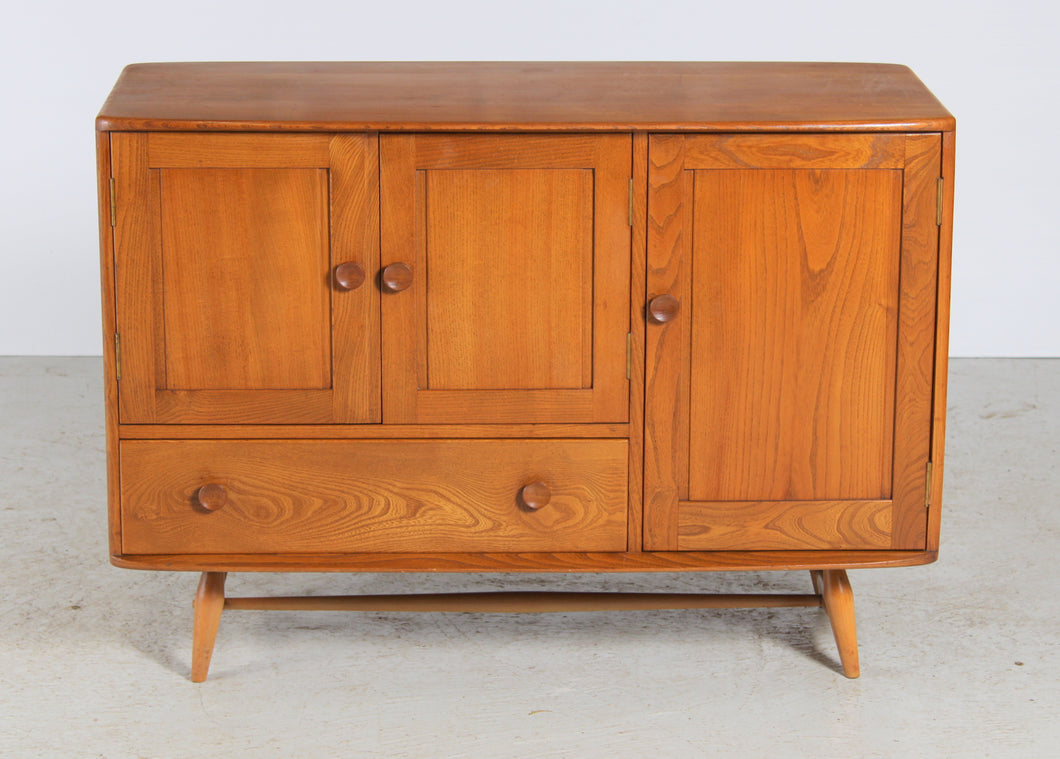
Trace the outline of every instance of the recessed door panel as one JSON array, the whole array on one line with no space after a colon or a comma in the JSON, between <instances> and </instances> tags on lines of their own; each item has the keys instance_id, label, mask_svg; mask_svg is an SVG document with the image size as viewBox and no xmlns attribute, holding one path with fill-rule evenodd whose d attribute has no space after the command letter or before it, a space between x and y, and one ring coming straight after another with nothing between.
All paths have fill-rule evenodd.
<instances>
[{"instance_id":1,"label":"recessed door panel","mask_svg":"<svg viewBox=\"0 0 1060 759\"><path fill-rule=\"evenodd\" d=\"M383 135L381 141L383 393L384 421L398 423L624 422L628 417L628 380L626 376L630 262L629 191L631 140L628 135L490 136L464 135ZM391 288L387 272L390 266L402 267L405 279Z\"/></svg>"},{"instance_id":2,"label":"recessed door panel","mask_svg":"<svg viewBox=\"0 0 1060 759\"><path fill-rule=\"evenodd\" d=\"M892 170L769 170L695 171L692 255L690 413L688 500L725 501L887 499L890 491L901 213L901 171Z\"/></svg>"},{"instance_id":3,"label":"recessed door panel","mask_svg":"<svg viewBox=\"0 0 1060 759\"><path fill-rule=\"evenodd\" d=\"M170 389L207 389L326 388L330 386L330 293L324 282L329 265L327 170L323 169L160 169L161 238L166 387Z\"/></svg>"},{"instance_id":4,"label":"recessed door panel","mask_svg":"<svg viewBox=\"0 0 1060 759\"><path fill-rule=\"evenodd\" d=\"M427 388L449 390L502 389L579 389L592 387L593 173L591 169L441 170L426 173L427 347Z\"/></svg>"}]
</instances>

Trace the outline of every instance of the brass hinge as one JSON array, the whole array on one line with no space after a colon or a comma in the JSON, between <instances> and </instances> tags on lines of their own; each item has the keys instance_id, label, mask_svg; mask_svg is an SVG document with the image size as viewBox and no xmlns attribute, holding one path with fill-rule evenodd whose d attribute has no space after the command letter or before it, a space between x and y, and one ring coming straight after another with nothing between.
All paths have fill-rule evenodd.
<instances>
[{"instance_id":1,"label":"brass hinge","mask_svg":"<svg viewBox=\"0 0 1060 759\"><path fill-rule=\"evenodd\" d=\"M944 183L944 178L939 177L937 181L937 211L936 222L937 226L941 226L943 218L943 205Z\"/></svg>"},{"instance_id":2,"label":"brass hinge","mask_svg":"<svg viewBox=\"0 0 1060 759\"><path fill-rule=\"evenodd\" d=\"M119 332L114 334L115 350L115 356L116 378L119 382L121 379L121 349L120 336Z\"/></svg>"},{"instance_id":3,"label":"brass hinge","mask_svg":"<svg viewBox=\"0 0 1060 759\"><path fill-rule=\"evenodd\" d=\"M116 214L115 191L115 180L112 176L109 180L110 213L110 222L112 227L116 226Z\"/></svg>"},{"instance_id":4,"label":"brass hinge","mask_svg":"<svg viewBox=\"0 0 1060 759\"><path fill-rule=\"evenodd\" d=\"M626 376L627 380L631 379L632 363L632 332L627 333L627 347Z\"/></svg>"},{"instance_id":5,"label":"brass hinge","mask_svg":"<svg viewBox=\"0 0 1060 759\"><path fill-rule=\"evenodd\" d=\"M629 225L633 227L634 221L634 181L631 177L629 180L628 207L628 217Z\"/></svg>"},{"instance_id":6,"label":"brass hinge","mask_svg":"<svg viewBox=\"0 0 1060 759\"><path fill-rule=\"evenodd\" d=\"M926 509L930 509L932 485L932 462L928 461L926 467L926 482L925 505Z\"/></svg>"}]
</instances>

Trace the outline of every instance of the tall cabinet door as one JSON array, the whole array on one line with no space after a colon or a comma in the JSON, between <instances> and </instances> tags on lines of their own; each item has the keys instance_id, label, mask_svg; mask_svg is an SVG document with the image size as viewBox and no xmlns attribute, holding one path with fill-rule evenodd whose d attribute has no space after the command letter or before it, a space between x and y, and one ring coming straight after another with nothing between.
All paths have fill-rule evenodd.
<instances>
[{"instance_id":1,"label":"tall cabinet door","mask_svg":"<svg viewBox=\"0 0 1060 759\"><path fill-rule=\"evenodd\" d=\"M628 419L627 340L629 325L631 136L627 135L407 135L380 136L383 413L387 423L624 422Z\"/></svg>"},{"instance_id":2,"label":"tall cabinet door","mask_svg":"<svg viewBox=\"0 0 1060 759\"><path fill-rule=\"evenodd\" d=\"M377 147L375 135L116 133L111 137L116 208L115 235L117 323L120 346L120 419L122 423L284 423L379 422L378 294L370 279L378 264Z\"/></svg>"},{"instance_id":3,"label":"tall cabinet door","mask_svg":"<svg viewBox=\"0 0 1060 759\"><path fill-rule=\"evenodd\" d=\"M936 191L940 168L940 135L668 135L650 141L646 408L645 545L654 550L924 549L926 530L925 492L929 454L938 243Z\"/></svg>"}]
</instances>

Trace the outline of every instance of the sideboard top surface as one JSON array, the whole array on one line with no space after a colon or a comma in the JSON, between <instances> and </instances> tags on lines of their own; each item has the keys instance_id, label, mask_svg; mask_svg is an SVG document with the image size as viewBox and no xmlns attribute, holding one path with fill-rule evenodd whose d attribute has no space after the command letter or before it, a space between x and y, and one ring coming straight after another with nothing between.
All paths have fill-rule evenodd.
<instances>
[{"instance_id":1,"label":"sideboard top surface","mask_svg":"<svg viewBox=\"0 0 1060 759\"><path fill-rule=\"evenodd\" d=\"M953 118L908 67L889 64L851 63L730 63L655 62L649 63L462 62L372 63L334 62L223 62L219 63L145 63L126 66L97 119L97 130L290 131L725 131L946 131L955 128Z\"/></svg>"}]
</instances>

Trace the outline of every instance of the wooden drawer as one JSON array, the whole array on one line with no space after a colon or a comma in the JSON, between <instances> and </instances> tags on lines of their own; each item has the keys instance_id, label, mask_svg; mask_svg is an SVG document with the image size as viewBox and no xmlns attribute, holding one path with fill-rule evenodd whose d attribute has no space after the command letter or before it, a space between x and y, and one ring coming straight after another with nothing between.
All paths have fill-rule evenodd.
<instances>
[{"instance_id":1,"label":"wooden drawer","mask_svg":"<svg viewBox=\"0 0 1060 759\"><path fill-rule=\"evenodd\" d=\"M622 551L626 550L627 440L454 440L290 441L124 440L120 446L121 529L123 554L152 554L408 552ZM531 511L519 496L523 486L538 481L548 484L550 499L546 506ZM204 484L222 485L227 500L213 512L200 505L197 493Z\"/></svg>"}]
</instances>

